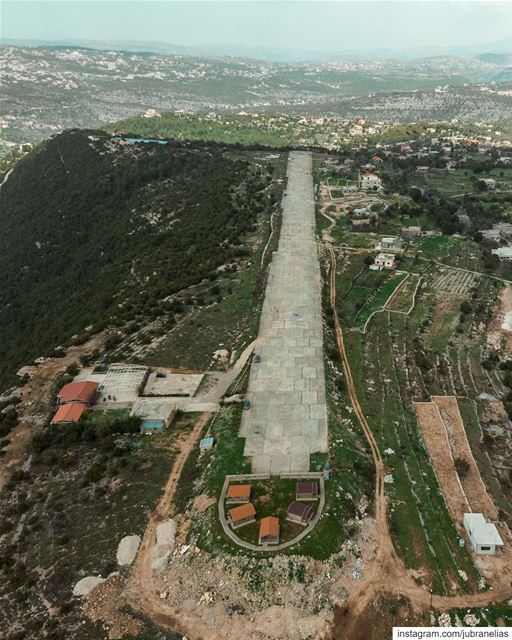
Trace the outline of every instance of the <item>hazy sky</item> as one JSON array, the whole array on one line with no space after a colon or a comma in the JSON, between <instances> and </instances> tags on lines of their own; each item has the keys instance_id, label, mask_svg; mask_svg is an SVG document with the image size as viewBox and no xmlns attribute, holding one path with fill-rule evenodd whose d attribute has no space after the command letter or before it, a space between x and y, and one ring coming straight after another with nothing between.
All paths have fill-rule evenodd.
<instances>
[{"instance_id":1,"label":"hazy sky","mask_svg":"<svg viewBox=\"0 0 512 640\"><path fill-rule=\"evenodd\" d=\"M282 47L324 51L385 48L394 49L423 46L468 45L495 41L512 35L512 1L487 0L481 1L404 0L400 2L381 0L352 2L311 0L307 2L258 0L211 1L95 0L68 0L57 2L45 0L1 0L0 34L2 38L57 40L74 39L159 41L182 45L231 44L264 47Z\"/></svg>"}]
</instances>

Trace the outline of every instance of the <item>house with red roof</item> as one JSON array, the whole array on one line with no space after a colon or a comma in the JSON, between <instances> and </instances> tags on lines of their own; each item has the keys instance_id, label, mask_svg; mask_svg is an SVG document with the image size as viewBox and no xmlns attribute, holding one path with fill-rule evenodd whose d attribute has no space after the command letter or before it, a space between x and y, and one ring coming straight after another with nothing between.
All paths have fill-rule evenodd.
<instances>
[{"instance_id":1,"label":"house with red roof","mask_svg":"<svg viewBox=\"0 0 512 640\"><path fill-rule=\"evenodd\" d=\"M93 405L96 399L97 391L99 384L96 382L84 380L69 383L63 386L57 396L59 404L74 403L82 403L87 407Z\"/></svg>"},{"instance_id":2,"label":"house with red roof","mask_svg":"<svg viewBox=\"0 0 512 640\"><path fill-rule=\"evenodd\" d=\"M51 421L51 425L60 424L64 424L75 423L79 421L83 413L87 410L87 406L85 404L77 402L77 403L70 402L61 405L54 416Z\"/></svg>"}]
</instances>

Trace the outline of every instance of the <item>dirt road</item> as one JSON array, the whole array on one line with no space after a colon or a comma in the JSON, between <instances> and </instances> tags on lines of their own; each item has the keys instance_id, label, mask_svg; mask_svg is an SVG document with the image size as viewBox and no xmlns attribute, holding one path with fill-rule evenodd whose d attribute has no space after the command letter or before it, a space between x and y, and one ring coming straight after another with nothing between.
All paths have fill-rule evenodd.
<instances>
[{"instance_id":1,"label":"dirt road","mask_svg":"<svg viewBox=\"0 0 512 640\"><path fill-rule=\"evenodd\" d=\"M136 610L142 610L160 623L175 629L178 624L175 618L164 612L165 608L158 596L154 585L152 564L157 524L172 515L172 503L183 468L192 450L197 447L204 428L212 418L214 414L210 413L203 413L197 420L191 432L183 442L166 484L161 498L148 523L134 566L127 583L124 593L125 600Z\"/></svg>"}]
</instances>

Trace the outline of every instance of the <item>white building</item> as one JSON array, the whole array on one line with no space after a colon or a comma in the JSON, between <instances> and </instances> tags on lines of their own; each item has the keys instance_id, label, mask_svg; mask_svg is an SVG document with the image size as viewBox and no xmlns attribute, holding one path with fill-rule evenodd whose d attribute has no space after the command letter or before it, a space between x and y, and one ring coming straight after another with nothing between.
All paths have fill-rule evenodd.
<instances>
[{"instance_id":1,"label":"white building","mask_svg":"<svg viewBox=\"0 0 512 640\"><path fill-rule=\"evenodd\" d=\"M501 222L493 224L493 230L498 231L501 237L507 240L512 239L512 224L505 222Z\"/></svg>"},{"instance_id":2,"label":"white building","mask_svg":"<svg viewBox=\"0 0 512 640\"><path fill-rule=\"evenodd\" d=\"M143 115L144 118L150 118L161 117L161 114L157 112L154 108L149 108Z\"/></svg>"},{"instance_id":3,"label":"white building","mask_svg":"<svg viewBox=\"0 0 512 640\"><path fill-rule=\"evenodd\" d=\"M377 244L374 248L378 251L390 253L399 253L403 251L404 243L400 237L383 237Z\"/></svg>"},{"instance_id":4,"label":"white building","mask_svg":"<svg viewBox=\"0 0 512 640\"><path fill-rule=\"evenodd\" d=\"M497 255L499 257L500 261L512 261L512 247L501 247L497 249L493 249L491 252L493 255Z\"/></svg>"},{"instance_id":5,"label":"white building","mask_svg":"<svg viewBox=\"0 0 512 640\"><path fill-rule=\"evenodd\" d=\"M372 173L368 172L364 172L361 176L361 189L366 190L377 190L381 188L381 179L376 175Z\"/></svg>"},{"instance_id":6,"label":"white building","mask_svg":"<svg viewBox=\"0 0 512 640\"><path fill-rule=\"evenodd\" d=\"M503 540L499 534L495 525L486 521L484 517L481 513L465 513L463 517L463 522L464 528L468 536L474 553L479 554L491 555L496 553L497 548L504 546Z\"/></svg>"},{"instance_id":7,"label":"white building","mask_svg":"<svg viewBox=\"0 0 512 640\"><path fill-rule=\"evenodd\" d=\"M396 265L395 258L395 254L389 253L379 253L374 260L374 264L380 269L384 268L389 269L393 269Z\"/></svg>"},{"instance_id":8,"label":"white building","mask_svg":"<svg viewBox=\"0 0 512 640\"><path fill-rule=\"evenodd\" d=\"M494 190L496 187L496 182L494 179L490 178L484 178L486 179L482 179L481 182L485 183L487 189L490 190Z\"/></svg>"},{"instance_id":9,"label":"white building","mask_svg":"<svg viewBox=\"0 0 512 640\"><path fill-rule=\"evenodd\" d=\"M487 242L498 243L500 242L501 236L500 231L499 231L495 229L489 229L485 230L481 230L482 239Z\"/></svg>"}]
</instances>

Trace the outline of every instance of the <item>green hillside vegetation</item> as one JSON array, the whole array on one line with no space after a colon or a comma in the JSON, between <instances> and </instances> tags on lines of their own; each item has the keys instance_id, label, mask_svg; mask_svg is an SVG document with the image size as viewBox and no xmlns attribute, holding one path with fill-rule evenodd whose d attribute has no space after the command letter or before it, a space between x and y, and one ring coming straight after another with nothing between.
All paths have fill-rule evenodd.
<instances>
[{"instance_id":1,"label":"green hillside vegetation","mask_svg":"<svg viewBox=\"0 0 512 640\"><path fill-rule=\"evenodd\" d=\"M232 158L228 149L219 145L172 143L165 145L131 145L115 143L104 132L68 131L47 141L19 162L0 192L0 325L3 331L0 346L0 390L9 380L16 368L45 353L77 334L96 332L108 325L121 326L131 321L154 317L174 311L166 297L205 280L215 280L217 267L235 261L248 252L242 240L253 229L258 217L275 199L262 191L271 179L261 171L257 177L249 162Z\"/></svg>"},{"instance_id":2,"label":"green hillside vegetation","mask_svg":"<svg viewBox=\"0 0 512 640\"><path fill-rule=\"evenodd\" d=\"M320 144L317 134L318 130L314 126L298 128L295 118L278 118L274 124L265 118L253 118L249 116L225 116L214 119L208 118L203 118L193 115L176 115L172 113L163 113L161 117L147 118L140 116L131 118L117 122L108 127L109 132L123 132L135 134L139 136L169 138L180 140L199 140L250 146L251 145L264 145L277 148L284 148Z\"/></svg>"}]
</instances>

